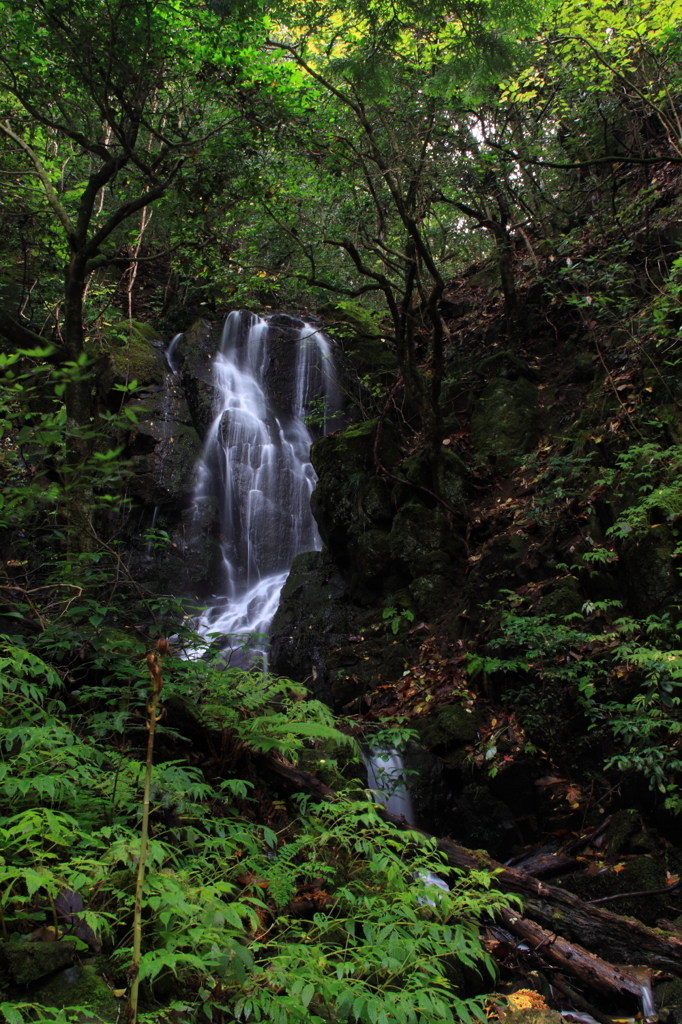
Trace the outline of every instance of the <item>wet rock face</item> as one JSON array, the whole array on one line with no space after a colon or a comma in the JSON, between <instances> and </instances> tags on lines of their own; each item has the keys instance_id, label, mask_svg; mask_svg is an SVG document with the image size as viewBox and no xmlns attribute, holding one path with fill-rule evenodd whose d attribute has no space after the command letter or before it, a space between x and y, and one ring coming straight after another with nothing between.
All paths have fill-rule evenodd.
<instances>
[{"instance_id":1,"label":"wet rock face","mask_svg":"<svg viewBox=\"0 0 682 1024\"><path fill-rule=\"evenodd\" d=\"M357 537L369 528L385 528L391 521L395 511L389 486L377 476L374 461L374 443L377 427L376 421L371 420L352 427L340 434L331 434L316 441L311 448L311 461L318 476L318 482L312 497L312 508L322 538L339 564L348 566L349 560L349 548ZM400 456L399 435L391 426L381 432L380 456L387 467L395 466Z\"/></svg>"},{"instance_id":2,"label":"wet rock face","mask_svg":"<svg viewBox=\"0 0 682 1024\"><path fill-rule=\"evenodd\" d=\"M179 371L181 385L191 416L192 422L201 440L205 438L214 417L215 391L212 374L212 361L219 347L221 333L218 325L211 324L206 321L198 321L181 338L176 348L175 356Z\"/></svg>"},{"instance_id":3,"label":"wet rock face","mask_svg":"<svg viewBox=\"0 0 682 1024\"><path fill-rule=\"evenodd\" d=\"M437 617L458 601L466 555L464 544L451 527L446 511L423 491L432 508L422 501L417 487L433 487L433 477L425 475L426 458L419 454L401 463L401 435L390 422L384 423L378 451L380 463L400 479L386 479L378 474L375 459L376 421L367 421L319 439L312 445L311 460L319 478L310 503L326 548L325 553L300 556L294 562L273 623L271 663L275 671L306 681L315 694L337 711L347 708L382 680L396 679L417 656L421 637L409 633L407 617L401 623L398 637L383 622L384 608L406 609L424 618ZM453 506L462 500L467 475L456 456L445 453L441 470L450 487Z\"/></svg>"},{"instance_id":4,"label":"wet rock face","mask_svg":"<svg viewBox=\"0 0 682 1024\"><path fill-rule=\"evenodd\" d=\"M475 403L471 419L471 437L475 454L489 460L503 473L512 471L518 457L535 446L538 434L538 389L529 381L522 377L512 381L500 377L492 380Z\"/></svg>"},{"instance_id":5,"label":"wet rock face","mask_svg":"<svg viewBox=\"0 0 682 1024\"><path fill-rule=\"evenodd\" d=\"M434 486L432 476L427 476L424 456L413 456L400 465L400 435L390 423L384 423L378 453L381 464L396 476L416 485L412 488L377 475L374 450L377 426L376 421L368 421L316 441L310 456L319 479L312 497L312 507L321 535L337 565L348 581L352 598L361 605L396 603L398 593L424 617L437 615L450 600L465 562L464 544L450 526L445 512L427 493ZM453 508L463 504L466 472L453 454L445 452L437 469ZM421 499L422 493L435 506L429 508Z\"/></svg>"},{"instance_id":6,"label":"wet rock face","mask_svg":"<svg viewBox=\"0 0 682 1024\"><path fill-rule=\"evenodd\" d=\"M200 439L192 421L191 414L177 377L167 373L162 385L149 388L144 395L130 405L138 417L136 432L129 445L134 462L135 475L132 485L133 493L147 504L156 505L181 502L193 490L195 466L201 450Z\"/></svg>"},{"instance_id":7,"label":"wet rock face","mask_svg":"<svg viewBox=\"0 0 682 1024\"><path fill-rule=\"evenodd\" d=\"M330 651L347 643L347 639L358 627L358 611L350 601L347 584L327 552L305 552L295 558L280 598L280 603L271 627L271 664L276 671L297 680L306 680L316 698L334 706L335 701L327 663Z\"/></svg>"}]
</instances>

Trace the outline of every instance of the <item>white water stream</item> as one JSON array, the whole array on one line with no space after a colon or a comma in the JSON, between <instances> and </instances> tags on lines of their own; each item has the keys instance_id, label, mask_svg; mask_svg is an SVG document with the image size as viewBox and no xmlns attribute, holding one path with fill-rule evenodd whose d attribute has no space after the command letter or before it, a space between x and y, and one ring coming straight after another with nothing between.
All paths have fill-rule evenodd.
<instances>
[{"instance_id":1,"label":"white water stream","mask_svg":"<svg viewBox=\"0 0 682 1024\"><path fill-rule=\"evenodd\" d=\"M223 567L223 592L204 613L199 624L200 632L227 647L248 644L251 652L264 656L268 631L293 559L299 553L322 547L309 504L316 479L309 455L312 435L303 417L316 400L333 417L339 406L331 347L325 335L314 326L282 315L266 320L246 312L232 312L226 320L219 351L213 359L212 374L216 394L215 415L207 435L199 465L195 500L198 511L203 503L218 499Z\"/></svg>"},{"instance_id":2,"label":"white water stream","mask_svg":"<svg viewBox=\"0 0 682 1024\"><path fill-rule=\"evenodd\" d=\"M368 776L368 788L373 792L378 803L382 804L389 812L397 816L403 816L408 823L415 823L411 798L405 782L405 771L401 755L397 750L373 750L363 754Z\"/></svg>"}]
</instances>

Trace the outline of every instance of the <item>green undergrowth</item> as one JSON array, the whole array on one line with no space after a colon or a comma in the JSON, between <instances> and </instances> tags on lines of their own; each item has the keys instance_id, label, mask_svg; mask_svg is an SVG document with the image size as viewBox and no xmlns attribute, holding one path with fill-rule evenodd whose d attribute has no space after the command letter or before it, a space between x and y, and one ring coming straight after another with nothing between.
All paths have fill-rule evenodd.
<instances>
[{"instance_id":1,"label":"green undergrowth","mask_svg":"<svg viewBox=\"0 0 682 1024\"><path fill-rule=\"evenodd\" d=\"M269 1020L427 1021L484 1018L480 1001L465 998L458 971L464 966L490 976L494 969L479 939L478 923L502 903L486 872L463 875L446 868L433 843L385 824L360 784L333 802L314 805L301 795L279 803L253 770L252 758L265 754L294 765L302 752L323 740L353 746L353 741L334 728L327 708L305 699L302 687L257 672L223 669L218 658L194 661L167 658L164 700L185 702L186 714L223 742L223 764L192 764L198 755L161 756L153 770L152 825L144 900L144 941L140 972L148 1020L162 1020L169 1006L189 1019ZM84 903L77 920L80 950L101 943L111 986L124 990L130 958L134 879L138 856L146 694L145 663L113 649L107 676L95 686L67 689L52 638L42 640L54 660L37 656L18 636L0 638L3 715L0 725L0 828L4 857L0 875L3 927L10 943L23 943L31 929L50 926L61 894L79 893ZM6 1021L54 1019L47 1010L29 1007L26 997L3 1006ZM423 877L428 871L447 876L451 890L430 907ZM158 727L163 751L171 748L177 738L162 719ZM108 639L100 634L100 669L106 668ZM59 917L60 931L75 932L76 922Z\"/></svg>"},{"instance_id":2,"label":"green undergrowth","mask_svg":"<svg viewBox=\"0 0 682 1024\"><path fill-rule=\"evenodd\" d=\"M93 372L87 361L56 371L46 350L3 356L0 526L9 540L0 577L4 633L0 633L0 912L2 939L20 949L31 941L76 939L79 958L91 958L125 1014L131 979L136 878L140 856L150 688L148 651L172 646L163 663L163 690L155 733L143 899L139 1021L344 1021L368 1024L485 1020L481 992L493 985L494 967L480 939L479 927L504 901L486 871L462 874L447 867L434 842L383 822L373 799L345 764L360 761L354 739L339 731L327 707L307 698L305 687L260 671L231 668L212 641L199 638L178 601L146 590L136 581L118 534L130 510L123 493L128 470L117 442L135 415L128 409L80 429L67 422L62 398L66 385ZM0 1009L6 1023L102 1020L94 1006L44 1007L32 986L13 987L10 977ZM340 786L335 798L315 804L293 785L278 787L276 769L314 771L317 761ZM434 898L424 879L430 871L446 878L451 890ZM338 770L329 751L342 751L344 775Z\"/></svg>"},{"instance_id":3,"label":"green undergrowth","mask_svg":"<svg viewBox=\"0 0 682 1024\"><path fill-rule=\"evenodd\" d=\"M680 446L643 440L622 443L608 465L599 467L596 455L577 450L546 458L534 483L540 485L532 513L540 512L546 524L559 524L567 500L581 513L579 536L567 552L570 563L555 562L557 577L518 591L503 591L499 599L487 605L496 627L479 651L468 655L469 676L474 680L482 673L494 678L504 701L515 710L528 736L527 753L541 752L562 761L571 747L583 770L605 791L624 777L642 778L659 795L666 809L678 815L682 809L682 694L682 618L679 607L682 499ZM658 581L657 613L637 616L616 596L586 599L584 595L602 589L628 597L621 580L627 573L635 590ZM595 510L597 504L608 508L611 526L600 525ZM566 595L579 606L567 614Z\"/></svg>"}]
</instances>

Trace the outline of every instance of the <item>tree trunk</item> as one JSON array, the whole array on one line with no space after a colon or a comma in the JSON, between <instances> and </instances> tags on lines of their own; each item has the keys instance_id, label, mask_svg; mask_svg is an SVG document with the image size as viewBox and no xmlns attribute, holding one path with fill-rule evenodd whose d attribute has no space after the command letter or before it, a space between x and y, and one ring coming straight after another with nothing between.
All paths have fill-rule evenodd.
<instances>
[{"instance_id":1,"label":"tree trunk","mask_svg":"<svg viewBox=\"0 0 682 1024\"><path fill-rule=\"evenodd\" d=\"M66 512L68 523L68 548L70 552L90 552L93 546L92 529L92 489L88 474L82 472L92 451L92 439L89 435L92 416L92 380L86 367L64 367L67 374L65 397L69 449L65 469ZM83 302L86 284L85 259L77 253L72 258L65 275L65 314L63 330L62 362L76 364L84 351Z\"/></svg>"}]
</instances>

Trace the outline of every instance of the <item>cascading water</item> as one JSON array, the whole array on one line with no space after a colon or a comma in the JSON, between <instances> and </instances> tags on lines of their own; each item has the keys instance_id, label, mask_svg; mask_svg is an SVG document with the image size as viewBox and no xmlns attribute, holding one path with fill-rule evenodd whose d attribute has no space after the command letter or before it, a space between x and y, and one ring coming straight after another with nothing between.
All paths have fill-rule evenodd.
<instances>
[{"instance_id":1,"label":"cascading water","mask_svg":"<svg viewBox=\"0 0 682 1024\"><path fill-rule=\"evenodd\" d=\"M165 352L166 359L171 371L176 376L178 372L178 367L176 361L175 353L179 342L182 337L182 333L177 333L171 341Z\"/></svg>"},{"instance_id":2,"label":"cascading water","mask_svg":"<svg viewBox=\"0 0 682 1024\"><path fill-rule=\"evenodd\" d=\"M395 750L373 750L363 755L368 776L368 788L374 793L375 797L390 813L404 817L407 822L414 823L414 816L411 798L405 784L405 771L401 755Z\"/></svg>"},{"instance_id":3,"label":"cascading water","mask_svg":"<svg viewBox=\"0 0 682 1024\"><path fill-rule=\"evenodd\" d=\"M207 637L215 637L221 645L238 646L248 640L252 659L255 651L264 652L263 640L277 607L280 593L295 555L322 545L310 508L310 497L316 480L309 456L312 435L304 419L312 404L323 409L327 427L339 407L330 342L317 327L280 314L266 320L245 312L233 312L226 319L219 351L213 361L212 374L216 395L215 416L207 435L199 465L195 502L199 514L203 503L218 499L225 590L201 618L198 628Z\"/></svg>"}]
</instances>

